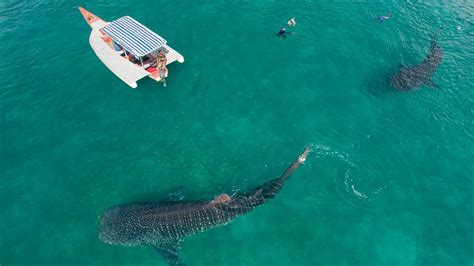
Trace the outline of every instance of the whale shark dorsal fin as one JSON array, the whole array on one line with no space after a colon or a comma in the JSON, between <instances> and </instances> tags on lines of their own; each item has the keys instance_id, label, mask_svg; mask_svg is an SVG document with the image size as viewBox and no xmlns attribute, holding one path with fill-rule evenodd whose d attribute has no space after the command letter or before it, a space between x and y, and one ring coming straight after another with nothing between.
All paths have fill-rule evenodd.
<instances>
[{"instance_id":1,"label":"whale shark dorsal fin","mask_svg":"<svg viewBox=\"0 0 474 266\"><path fill-rule=\"evenodd\" d=\"M424 84L429 87L435 89L439 88L439 86L431 79L426 79L428 80L424 81Z\"/></svg>"},{"instance_id":2,"label":"whale shark dorsal fin","mask_svg":"<svg viewBox=\"0 0 474 266\"><path fill-rule=\"evenodd\" d=\"M183 240L181 239L170 239L159 243L156 243L154 246L160 254L162 256L163 256L166 261L169 265L177 266L181 266L185 265L180 255L181 243L182 245Z\"/></svg>"},{"instance_id":3,"label":"whale shark dorsal fin","mask_svg":"<svg viewBox=\"0 0 474 266\"><path fill-rule=\"evenodd\" d=\"M210 203L213 204L218 203L222 203L230 201L232 199L228 194L224 193L223 193L219 195L214 198Z\"/></svg>"}]
</instances>

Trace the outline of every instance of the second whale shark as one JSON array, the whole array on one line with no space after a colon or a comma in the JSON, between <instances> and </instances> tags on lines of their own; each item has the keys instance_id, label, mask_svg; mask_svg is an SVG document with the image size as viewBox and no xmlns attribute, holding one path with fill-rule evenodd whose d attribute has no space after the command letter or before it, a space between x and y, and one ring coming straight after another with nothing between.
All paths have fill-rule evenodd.
<instances>
[{"instance_id":1,"label":"second whale shark","mask_svg":"<svg viewBox=\"0 0 474 266\"><path fill-rule=\"evenodd\" d=\"M180 256L181 243L185 237L195 234L229 222L240 215L247 213L271 199L281 190L285 182L290 176L306 159L310 151L309 144L298 157L280 177L269 181L247 193L232 198L224 193L209 201L191 202L140 203L119 205L108 209L101 215L99 230L99 239L104 242L110 244L129 246L154 246L170 265L185 265Z\"/></svg>"},{"instance_id":2,"label":"second whale shark","mask_svg":"<svg viewBox=\"0 0 474 266\"><path fill-rule=\"evenodd\" d=\"M435 83L432 81L432 77L438 66L442 62L443 58L443 52L441 47L438 43L439 30L432 41L430 49L428 54L424 60L420 63L416 65L412 66L404 66L396 73L390 77L389 81L390 85L397 89L401 91L406 91L418 88L424 85L431 87L437 87Z\"/></svg>"}]
</instances>

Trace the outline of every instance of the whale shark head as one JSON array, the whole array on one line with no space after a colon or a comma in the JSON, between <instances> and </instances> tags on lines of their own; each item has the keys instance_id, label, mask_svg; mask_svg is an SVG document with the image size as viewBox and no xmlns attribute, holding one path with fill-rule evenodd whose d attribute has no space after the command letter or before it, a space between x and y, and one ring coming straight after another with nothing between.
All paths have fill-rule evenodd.
<instances>
[{"instance_id":1,"label":"whale shark head","mask_svg":"<svg viewBox=\"0 0 474 266\"><path fill-rule=\"evenodd\" d=\"M121 244L127 242L127 237L120 232L124 231L124 225L120 221L119 214L117 208L107 209L103 214L100 219L99 234L99 239L103 242L109 244Z\"/></svg>"},{"instance_id":2,"label":"whale shark head","mask_svg":"<svg viewBox=\"0 0 474 266\"><path fill-rule=\"evenodd\" d=\"M403 68L405 69L401 69L398 73L393 74L389 79L389 83L390 85L398 90L405 91L421 85L421 81L416 72L413 71L409 68Z\"/></svg>"},{"instance_id":3,"label":"whale shark head","mask_svg":"<svg viewBox=\"0 0 474 266\"><path fill-rule=\"evenodd\" d=\"M140 223L133 219L135 213L130 207L130 209L125 206L117 206L106 210L100 219L99 232L99 239L103 242L109 244L129 246L139 245L143 244L146 240L144 237L147 231L147 227L140 226Z\"/></svg>"}]
</instances>

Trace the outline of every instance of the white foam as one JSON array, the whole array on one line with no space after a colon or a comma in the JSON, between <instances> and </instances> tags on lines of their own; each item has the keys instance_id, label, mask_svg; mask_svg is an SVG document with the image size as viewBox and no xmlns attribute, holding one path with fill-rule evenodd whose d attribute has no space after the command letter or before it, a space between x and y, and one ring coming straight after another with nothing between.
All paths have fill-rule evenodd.
<instances>
[{"instance_id":1,"label":"white foam","mask_svg":"<svg viewBox=\"0 0 474 266\"><path fill-rule=\"evenodd\" d=\"M355 189L355 185L354 184L350 187L352 187L352 190L355 195L359 197L365 198L366 199L368 198L367 195L366 195L359 191Z\"/></svg>"}]
</instances>

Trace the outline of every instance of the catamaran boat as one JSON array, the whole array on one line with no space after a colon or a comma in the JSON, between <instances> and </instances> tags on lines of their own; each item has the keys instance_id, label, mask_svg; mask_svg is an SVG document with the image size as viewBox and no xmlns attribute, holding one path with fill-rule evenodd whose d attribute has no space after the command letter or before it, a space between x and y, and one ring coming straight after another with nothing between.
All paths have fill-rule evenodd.
<instances>
[{"instance_id":1,"label":"catamaran boat","mask_svg":"<svg viewBox=\"0 0 474 266\"><path fill-rule=\"evenodd\" d=\"M184 57L176 51L167 45L167 41L163 38L134 19L128 16L122 17L112 22L107 22L79 6L79 9L85 19L92 29L89 39L90 45L100 60L118 77L132 88L137 88L137 81L147 76L157 81L161 81L165 87L166 85L165 79L168 75L167 65L175 61L182 63L184 62Z\"/></svg>"}]
</instances>

